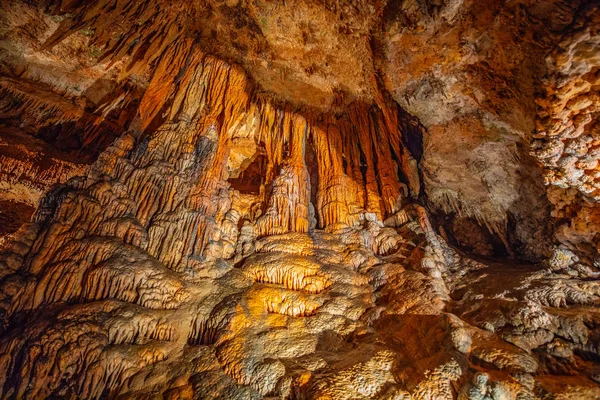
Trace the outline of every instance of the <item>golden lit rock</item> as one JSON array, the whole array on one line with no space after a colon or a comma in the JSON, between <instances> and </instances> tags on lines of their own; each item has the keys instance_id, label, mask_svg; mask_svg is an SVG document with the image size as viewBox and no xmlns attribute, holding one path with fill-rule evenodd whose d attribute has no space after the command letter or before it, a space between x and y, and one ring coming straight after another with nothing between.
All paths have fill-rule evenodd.
<instances>
[{"instance_id":1,"label":"golden lit rock","mask_svg":"<svg viewBox=\"0 0 600 400\"><path fill-rule=\"evenodd\" d=\"M600 300L597 174L598 50L599 9L593 2L539 1L370 1L341 2L300 0L289 2L227 1L7 1L0 6L0 393L2 399L83 398L250 399L599 399Z\"/></svg>"}]
</instances>

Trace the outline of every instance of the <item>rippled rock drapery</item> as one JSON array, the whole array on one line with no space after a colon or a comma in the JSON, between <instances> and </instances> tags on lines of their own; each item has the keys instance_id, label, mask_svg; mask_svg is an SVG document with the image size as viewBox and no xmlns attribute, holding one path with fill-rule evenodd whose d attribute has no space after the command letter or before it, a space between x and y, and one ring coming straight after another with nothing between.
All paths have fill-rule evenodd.
<instances>
[{"instance_id":1,"label":"rippled rock drapery","mask_svg":"<svg viewBox=\"0 0 600 400\"><path fill-rule=\"evenodd\" d=\"M77 2L46 2L73 12L44 42L47 47L61 43L77 29L91 29L92 43L106 51L100 57L116 65L123 86L109 84L98 102L83 106L57 100L53 90L20 90L27 75L5 87L15 97L2 108L7 116L28 115L37 133L47 124L77 122L60 137L77 138L75 150L47 148L54 140L36 141L17 130L5 156L11 190L20 181L30 195L45 193L32 220L4 242L0 256L0 398L183 398L458 399L600 398L599 327L600 286L597 272L589 259L561 246L541 266L476 262L449 246L446 233L422 205L426 199L418 164L420 148L411 141L425 128L396 104L374 72L370 77L370 96L346 102L342 98L332 111L284 101L263 91L242 68L205 52L201 42L189 38L190 18L202 9L195 1L162 7L160 2L95 2L87 7ZM450 2L439 9L436 17L452 21L463 2ZM11 149L40 150L30 163L18 164L21 155ZM360 15L370 8L361 2L350 15ZM235 20L244 32L254 29L248 21ZM64 157L79 154L79 163L65 163ZM50 164L43 174L35 173L37 166ZM118 24L105 15L123 17ZM98 159L86 167L97 149Z\"/></svg>"}]
</instances>

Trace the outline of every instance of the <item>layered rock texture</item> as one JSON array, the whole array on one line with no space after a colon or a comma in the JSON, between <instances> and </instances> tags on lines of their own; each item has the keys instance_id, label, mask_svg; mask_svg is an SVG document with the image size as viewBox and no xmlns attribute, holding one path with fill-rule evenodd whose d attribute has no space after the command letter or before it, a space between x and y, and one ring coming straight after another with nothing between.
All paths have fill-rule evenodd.
<instances>
[{"instance_id":1,"label":"layered rock texture","mask_svg":"<svg viewBox=\"0 0 600 400\"><path fill-rule=\"evenodd\" d=\"M113 1L10 0L0 5L0 397L10 399L214 399L600 399L600 289L598 257L600 215L596 147L600 106L600 11L594 2L532 1L242 1Z\"/></svg>"}]
</instances>

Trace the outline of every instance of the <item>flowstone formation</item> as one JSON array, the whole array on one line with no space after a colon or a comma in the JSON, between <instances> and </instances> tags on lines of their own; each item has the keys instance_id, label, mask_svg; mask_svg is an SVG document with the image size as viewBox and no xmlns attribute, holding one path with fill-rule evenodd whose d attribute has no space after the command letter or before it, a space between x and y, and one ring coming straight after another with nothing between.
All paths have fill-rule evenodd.
<instances>
[{"instance_id":1,"label":"flowstone formation","mask_svg":"<svg viewBox=\"0 0 600 400\"><path fill-rule=\"evenodd\" d=\"M153 398L176 399L600 399L600 280L592 219L582 214L595 206L593 153L597 96L597 9L591 5L556 5L563 15L564 39L547 57L555 63L541 82L548 95L540 97L530 151L545 167L527 176L521 193L536 195L534 201L513 208L517 171L537 165L502 150L515 144L515 137L485 143L481 129L511 129L499 119L489 126L488 108L444 122L420 121L406 110L421 112L438 100L420 94L401 108L399 82L387 79L391 66L381 65L393 49L380 47L390 26L405 24L406 34L417 42L434 33L424 27L441 25L452 33L464 24L471 2L382 2L267 4L261 2L43 1L36 4L9 1L0 17L2 66L0 113L0 340L0 397L10 399L105 399ZM434 172L441 156L455 172L472 149L481 181L471 178L463 194L454 190L462 182ZM590 144L566 170L569 153L545 151L555 145L566 150L577 137ZM456 125L464 138L465 150L435 140ZM467 131L471 122L482 145L474 149ZM563 192L549 186L549 202L541 189L543 175ZM508 226L514 216L528 216L521 227ZM531 12L540 16L553 9L550 3ZM58 62L68 73L47 67ZM479 194L472 209L463 205ZM517 261L535 256L536 264ZM512 157L498 164L499 154ZM554 232L550 212L558 219Z\"/></svg>"}]
</instances>

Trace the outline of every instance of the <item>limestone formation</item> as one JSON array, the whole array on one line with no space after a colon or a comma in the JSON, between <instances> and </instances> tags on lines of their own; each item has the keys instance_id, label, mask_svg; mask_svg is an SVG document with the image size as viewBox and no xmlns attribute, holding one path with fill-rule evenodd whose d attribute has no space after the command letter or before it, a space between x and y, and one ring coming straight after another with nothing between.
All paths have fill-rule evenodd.
<instances>
[{"instance_id":1,"label":"limestone formation","mask_svg":"<svg viewBox=\"0 0 600 400\"><path fill-rule=\"evenodd\" d=\"M10 1L0 6L0 73L0 259L0 398L15 399L263 399L600 399L600 273L598 269L598 212L593 157L598 107L598 9L595 4L521 0L504 6L468 1L337 2L299 0L295 2L215 1ZM548 51L549 69L528 62L523 73L501 71L533 46L513 41L518 32L501 33L497 25L516 9L520 10L511 26L533 36L546 30L563 37L555 48L543 39L536 52ZM492 81L514 91L509 75L515 73L528 83L506 102L488 86ZM479 53L493 41L515 47L515 59ZM551 11L558 15L549 28L538 25ZM514 103L524 122L503 114ZM537 115L532 103L535 86L539 91ZM421 54L406 55L428 41ZM529 150L545 169L527 159ZM469 92L467 70L475 83ZM477 30L487 26L492 38Z\"/></svg>"},{"instance_id":2,"label":"limestone formation","mask_svg":"<svg viewBox=\"0 0 600 400\"><path fill-rule=\"evenodd\" d=\"M536 130L531 151L546 168L544 179L547 185L551 185L549 197L554 206L554 213L557 218L568 218L573 222L560 228L561 239L579 248L591 246L596 247L600 244L595 236L597 207L595 203L600 199L600 194L597 174L598 166L598 134L599 126L597 120L600 91L599 81L600 73L600 32L598 28L600 19L595 5L591 4L581 10L571 30L563 36L557 47L547 58L549 73L545 82L544 95L536 99L539 107L536 123Z\"/></svg>"}]
</instances>

